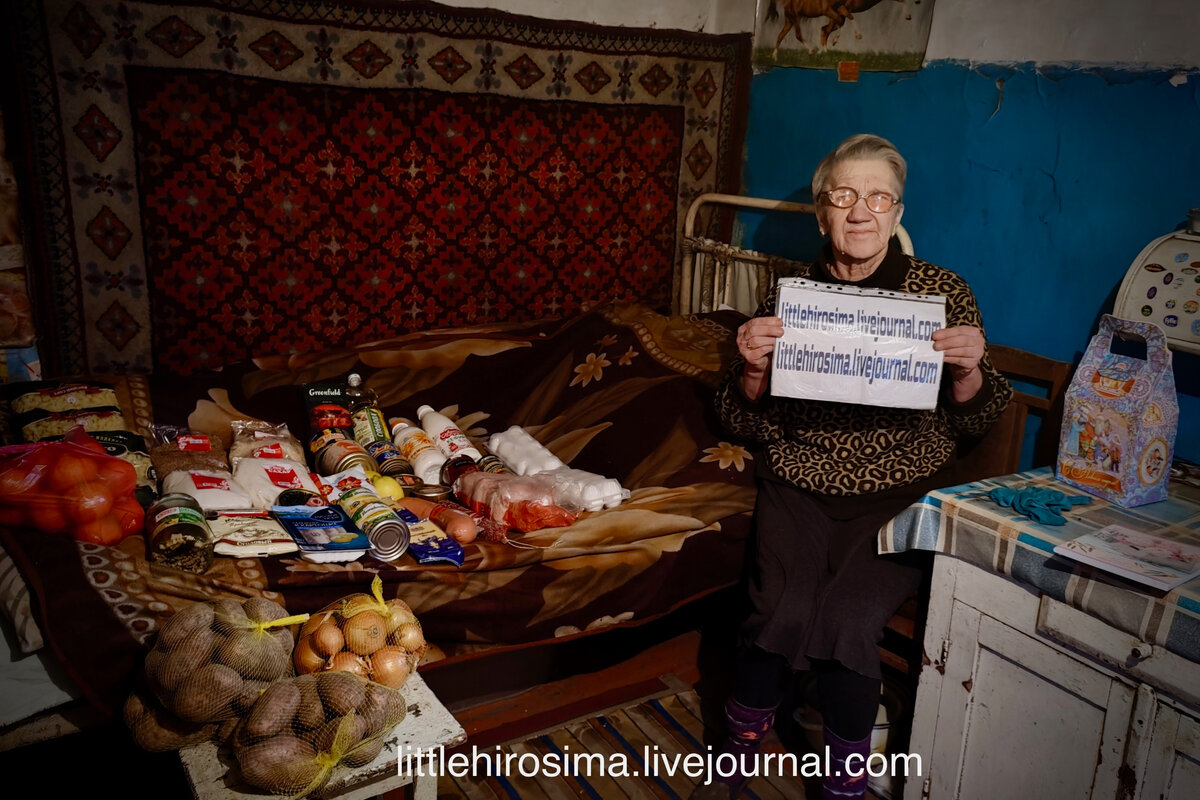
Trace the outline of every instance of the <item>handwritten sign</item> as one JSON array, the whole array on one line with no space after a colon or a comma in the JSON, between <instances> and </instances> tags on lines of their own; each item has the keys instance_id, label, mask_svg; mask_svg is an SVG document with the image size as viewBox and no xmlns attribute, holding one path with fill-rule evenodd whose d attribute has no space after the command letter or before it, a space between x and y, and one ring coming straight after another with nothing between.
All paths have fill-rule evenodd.
<instances>
[{"instance_id":1,"label":"handwritten sign","mask_svg":"<svg viewBox=\"0 0 1200 800\"><path fill-rule=\"evenodd\" d=\"M827 284L795 278L780 279L776 315L783 320L784 334L776 343L771 374L771 394L778 396L900 408L929 409L936 407L944 356L932 348L931 333L945 326L945 298Z\"/></svg>"}]
</instances>

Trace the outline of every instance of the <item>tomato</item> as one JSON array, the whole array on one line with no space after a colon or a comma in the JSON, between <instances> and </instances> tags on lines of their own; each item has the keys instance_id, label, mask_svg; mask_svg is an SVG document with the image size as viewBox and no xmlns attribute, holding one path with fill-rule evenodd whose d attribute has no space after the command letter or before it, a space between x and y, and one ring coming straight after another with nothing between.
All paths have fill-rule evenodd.
<instances>
[{"instance_id":1,"label":"tomato","mask_svg":"<svg viewBox=\"0 0 1200 800\"><path fill-rule=\"evenodd\" d=\"M22 463L8 466L0 470L0 500L7 499L13 499L32 488L36 483L39 476L31 471Z\"/></svg>"},{"instance_id":2,"label":"tomato","mask_svg":"<svg viewBox=\"0 0 1200 800\"><path fill-rule=\"evenodd\" d=\"M137 473L133 465L128 462L116 457L112 457L98 460L98 470L97 479L105 483L115 497L131 496L137 487Z\"/></svg>"},{"instance_id":3,"label":"tomato","mask_svg":"<svg viewBox=\"0 0 1200 800\"><path fill-rule=\"evenodd\" d=\"M89 523L108 515L113 505L113 496L109 488L105 484L98 481L86 481L67 489L63 494L63 500L69 518L76 523Z\"/></svg>"},{"instance_id":4,"label":"tomato","mask_svg":"<svg viewBox=\"0 0 1200 800\"><path fill-rule=\"evenodd\" d=\"M117 517L121 524L123 534L127 536L141 530L143 526L145 513L141 505L131 496L122 496L115 500L113 506L113 514Z\"/></svg>"},{"instance_id":5,"label":"tomato","mask_svg":"<svg viewBox=\"0 0 1200 800\"><path fill-rule=\"evenodd\" d=\"M28 517L31 524L40 530L47 533L62 533L69 529L70 523L63 507L55 498L43 497L30 504L28 508Z\"/></svg>"},{"instance_id":6,"label":"tomato","mask_svg":"<svg viewBox=\"0 0 1200 800\"><path fill-rule=\"evenodd\" d=\"M80 541L84 541L102 545L115 545L125 537L120 521L115 514L107 514L90 521L77 525L74 530L75 538Z\"/></svg>"},{"instance_id":7,"label":"tomato","mask_svg":"<svg viewBox=\"0 0 1200 800\"><path fill-rule=\"evenodd\" d=\"M81 453L73 448L69 450L64 448L63 452L59 455L47 478L46 485L48 489L56 493L61 493L74 486L95 479L97 475L97 459L90 454Z\"/></svg>"},{"instance_id":8,"label":"tomato","mask_svg":"<svg viewBox=\"0 0 1200 800\"><path fill-rule=\"evenodd\" d=\"M64 437L64 440L72 444L103 456L107 454L106 448L88 434L86 430L81 426L77 426L69 431Z\"/></svg>"}]
</instances>

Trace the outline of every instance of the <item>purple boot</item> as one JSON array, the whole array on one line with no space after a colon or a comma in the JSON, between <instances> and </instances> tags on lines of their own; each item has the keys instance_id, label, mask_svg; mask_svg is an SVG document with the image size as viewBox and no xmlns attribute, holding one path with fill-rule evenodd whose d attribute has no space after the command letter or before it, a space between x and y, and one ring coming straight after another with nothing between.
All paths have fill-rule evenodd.
<instances>
[{"instance_id":1,"label":"purple boot","mask_svg":"<svg viewBox=\"0 0 1200 800\"><path fill-rule=\"evenodd\" d=\"M864 797L867 786L866 758L870 753L870 737L854 742L846 741L835 734L826 726L823 731L824 742L828 751L830 774L823 777L821 788L821 800L858 800ZM858 758L853 759L848 768L847 759L853 754L858 754ZM857 775L852 777L847 773L850 769Z\"/></svg>"},{"instance_id":2,"label":"purple boot","mask_svg":"<svg viewBox=\"0 0 1200 800\"><path fill-rule=\"evenodd\" d=\"M763 709L750 708L730 698L725 705L726 735L719 749L713 756L713 770L711 783L698 785L690 796L690 800L730 800L737 797L751 778L758 773L757 758L763 739L770 730L774 719L775 708ZM730 772L727 776L720 772Z\"/></svg>"}]
</instances>

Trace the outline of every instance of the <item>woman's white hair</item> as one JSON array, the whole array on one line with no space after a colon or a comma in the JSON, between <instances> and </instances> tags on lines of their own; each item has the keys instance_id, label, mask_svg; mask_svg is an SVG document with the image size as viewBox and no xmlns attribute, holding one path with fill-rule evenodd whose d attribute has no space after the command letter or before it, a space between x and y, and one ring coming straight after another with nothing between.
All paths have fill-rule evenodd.
<instances>
[{"instance_id":1,"label":"woman's white hair","mask_svg":"<svg viewBox=\"0 0 1200 800\"><path fill-rule=\"evenodd\" d=\"M848 160L875 160L884 161L891 168L896 179L899 193L903 196L907 172L906 162L894 145L884 138L871 134L856 134L844 140L831 152L823 158L814 171L811 188L814 202L819 202L820 192L836 187L824 186L837 165Z\"/></svg>"}]
</instances>

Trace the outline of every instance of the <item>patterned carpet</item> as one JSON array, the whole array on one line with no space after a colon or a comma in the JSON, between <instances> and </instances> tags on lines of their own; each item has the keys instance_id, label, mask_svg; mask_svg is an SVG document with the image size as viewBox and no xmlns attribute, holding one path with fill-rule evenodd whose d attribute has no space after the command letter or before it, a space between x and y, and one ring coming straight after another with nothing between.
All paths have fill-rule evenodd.
<instances>
[{"instance_id":1,"label":"patterned carpet","mask_svg":"<svg viewBox=\"0 0 1200 800\"><path fill-rule=\"evenodd\" d=\"M495 760L497 751L507 768L500 774L488 777L476 769L471 777L454 778L444 773L439 779L438 798L466 798L474 800L549 798L592 798L596 800L623 798L687 798L700 779L683 774L683 756L706 752L699 696L692 690L647 699L514 742L479 750ZM806 798L800 781L778 777L757 777L750 784L744 797L772 800ZM566 770L549 766L535 770L535 765L599 764L601 757L611 773L613 764L627 763L630 776L599 775L600 769L580 767L567 776L550 774ZM782 752L782 747L772 734L766 745L767 752ZM568 761L564 756L578 759L584 753L589 761ZM645 768L648 754L653 768ZM673 771L665 765L677 765Z\"/></svg>"}]
</instances>

